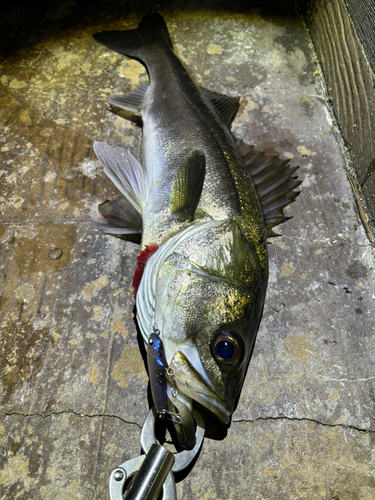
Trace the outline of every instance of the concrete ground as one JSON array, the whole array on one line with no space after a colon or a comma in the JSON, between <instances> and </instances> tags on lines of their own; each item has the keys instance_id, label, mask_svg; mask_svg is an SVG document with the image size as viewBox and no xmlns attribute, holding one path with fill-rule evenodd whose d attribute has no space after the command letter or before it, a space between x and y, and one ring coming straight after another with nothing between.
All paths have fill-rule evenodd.
<instances>
[{"instance_id":1,"label":"concrete ground","mask_svg":"<svg viewBox=\"0 0 375 500\"><path fill-rule=\"evenodd\" d=\"M4 57L0 74L1 160L1 334L0 499L106 499L109 472L121 462L140 454L139 432L148 411L146 371L139 351L134 321L131 283L138 246L106 236L85 223L98 204L116 193L93 156L92 142L99 139L113 146L126 145L138 157L142 131L107 110L106 97L132 89L145 75L141 66L95 44L91 35L98 30L132 28L152 7L143 2L141 10L134 3L90 4L68 1L39 11L14 9L2 23ZM375 500L375 386L374 255L360 222L346 172L345 153L326 99L323 81L303 20L286 9L278 12L219 3L211 10L200 2L176 3L175 9L158 4L158 10L165 16L176 51L200 86L225 94L241 96L241 106L233 127L234 133L259 149L289 157L292 165L300 165L299 176L304 180L300 197L287 211L293 218L279 228L282 235L270 244L270 279L265 311L242 394L226 438L219 441L207 439L193 471L177 486L179 499L294 499Z\"/></svg>"}]
</instances>

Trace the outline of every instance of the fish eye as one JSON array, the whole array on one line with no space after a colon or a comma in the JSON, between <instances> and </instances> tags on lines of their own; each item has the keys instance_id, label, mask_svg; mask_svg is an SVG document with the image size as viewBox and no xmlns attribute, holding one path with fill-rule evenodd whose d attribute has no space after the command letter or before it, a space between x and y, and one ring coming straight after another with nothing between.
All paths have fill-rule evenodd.
<instances>
[{"instance_id":1,"label":"fish eye","mask_svg":"<svg viewBox=\"0 0 375 500\"><path fill-rule=\"evenodd\" d=\"M229 332L221 332L216 338L213 345L213 353L217 360L227 364L232 364L236 363L239 359L241 354L240 346L237 340L233 334Z\"/></svg>"}]
</instances>

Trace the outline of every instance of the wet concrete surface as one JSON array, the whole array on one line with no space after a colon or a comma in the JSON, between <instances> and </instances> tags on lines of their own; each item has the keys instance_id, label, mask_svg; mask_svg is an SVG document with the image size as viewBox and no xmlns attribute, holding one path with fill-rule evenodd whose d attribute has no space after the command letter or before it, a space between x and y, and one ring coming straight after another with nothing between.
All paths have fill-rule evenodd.
<instances>
[{"instance_id":1,"label":"wet concrete surface","mask_svg":"<svg viewBox=\"0 0 375 500\"><path fill-rule=\"evenodd\" d=\"M47 8L38 19L36 33L12 48L10 32L0 76L1 156L1 305L0 328L1 346L0 499L78 499L107 498L107 480L113 467L140 453L139 430L148 411L147 376L139 349L133 317L132 279L139 247L104 235L86 224L99 203L117 193L100 169L91 148L95 139L116 146L126 145L139 157L142 131L107 110L106 97L131 90L145 75L143 67L95 44L91 35L98 30L132 28L149 9L126 3L126 8L87 10L73 1ZM184 7L158 7L168 25L176 51L199 85L224 94L241 96L240 108L232 132L262 150L289 158L292 165L300 165L299 175L304 180L300 197L287 211L293 218L280 227L281 238L274 238L269 246L270 278L265 310L244 388L225 440L206 439L194 469L177 487L178 498L257 499L375 499L374 450L375 412L375 318L374 255L357 215L353 196L346 174L346 157L327 103L323 83L303 20L292 14L255 9L207 10L192 3Z\"/></svg>"}]
</instances>

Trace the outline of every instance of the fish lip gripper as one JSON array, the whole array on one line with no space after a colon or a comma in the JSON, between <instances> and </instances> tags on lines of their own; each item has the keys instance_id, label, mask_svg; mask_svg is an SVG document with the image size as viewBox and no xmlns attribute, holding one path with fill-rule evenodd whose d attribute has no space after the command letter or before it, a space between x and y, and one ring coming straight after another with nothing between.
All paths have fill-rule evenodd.
<instances>
[{"instance_id":1,"label":"fish lip gripper","mask_svg":"<svg viewBox=\"0 0 375 500\"><path fill-rule=\"evenodd\" d=\"M112 471L109 481L109 500L157 500L161 490L163 491L162 500L177 500L175 484L173 473L182 471L189 466L199 453L204 439L205 430L203 418L195 409L193 415L196 422L196 443L192 450L184 450L174 454L158 443L155 434L155 418L154 409L151 409L146 418L141 433L141 443L143 454L123 463ZM128 480L135 475L132 484L127 485Z\"/></svg>"}]
</instances>

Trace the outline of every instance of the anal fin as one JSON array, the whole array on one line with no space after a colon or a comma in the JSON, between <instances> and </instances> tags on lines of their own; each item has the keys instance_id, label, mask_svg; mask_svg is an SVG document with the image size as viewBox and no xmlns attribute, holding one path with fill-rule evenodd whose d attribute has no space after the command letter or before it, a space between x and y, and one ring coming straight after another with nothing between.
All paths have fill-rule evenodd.
<instances>
[{"instance_id":1,"label":"anal fin","mask_svg":"<svg viewBox=\"0 0 375 500\"><path fill-rule=\"evenodd\" d=\"M121 116L135 123L139 126L142 126L141 112L145 96L149 86L149 82L145 82L140 84L131 91L124 95L112 96L108 98L109 105L119 108L123 111L115 113Z\"/></svg>"}]
</instances>

